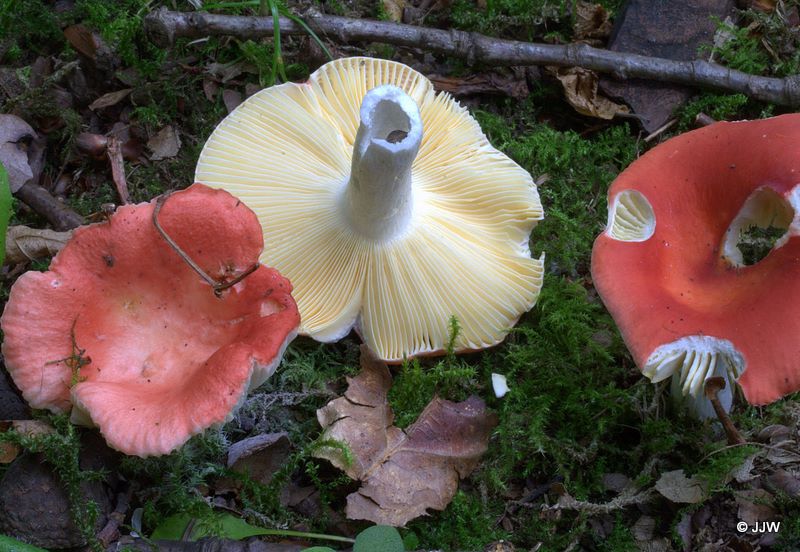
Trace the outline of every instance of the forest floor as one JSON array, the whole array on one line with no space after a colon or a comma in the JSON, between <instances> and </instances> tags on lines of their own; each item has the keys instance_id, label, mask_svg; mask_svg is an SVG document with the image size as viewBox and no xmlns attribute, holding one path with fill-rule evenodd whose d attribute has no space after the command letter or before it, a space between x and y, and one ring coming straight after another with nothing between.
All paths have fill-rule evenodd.
<instances>
[{"instance_id":1,"label":"forest floor","mask_svg":"<svg viewBox=\"0 0 800 552\"><path fill-rule=\"evenodd\" d=\"M388 398L398 427L409 427L435 395L456 402L477 394L498 418L485 455L446 508L411 521L399 531L408 550L791 551L800 547L800 395L789 396L767 407L751 407L739 396L731 415L747 444L730 447L718 423L695 421L671 401L667 382L654 385L642 377L592 284L589 270L592 244L607 222L607 187L622 170L656 144L695 127L695 116L702 112L718 120L761 118L789 111L742 96L695 91L670 128L648 139L631 116L606 120L579 114L565 101L560 83L544 70L470 66L457 59L382 44L326 45L336 57L362 55L399 60L430 76L468 107L493 145L534 175L546 214L531 236L533 256L546 252L546 276L537 305L523 317L502 344L479 353L419 359L391 368L394 379ZM280 80L273 63L274 41L219 37L180 41L170 50L156 48L144 35L143 18L160 5L189 11L189 3L151 0L0 1L0 111L22 117L40 137L29 145L42 153L37 182L86 218L98 217L106 203L119 203L106 155L92 155L80 133L117 136L124 145L125 180L133 203L191 185L199 152L216 125L247 96ZM300 337L292 343L277 373L250 396L232 422L200 435L169 456L141 459L108 452L98 460L97 432L72 426L62 416L34 413L54 429L42 438L4 434L44 458L64 486L82 544L96 550L133 542L131 534L150 537L170 520L186 535L189 519L216 535L221 513L239 516L253 526L353 537L370 524L345 518L345 500L359 486L325 460L315 458L321 434L315 411L343 392L359 365L359 338L354 334L331 345ZM564 0L409 0L404 5L416 24L470 30L498 37L567 44L575 38L575 2ZM712 48L718 61L744 71L774 76L798 73L800 34L794 3L761 1L737 12L724 42ZM259 481L230 471L224 462L229 446L253 435L286 432L289 444L276 472ZM302 82L327 59L310 37L283 37L281 52L287 78ZM324 0L316 6L321 12L363 18L391 19L392 2L372 0ZM2 267L2 302L23 270L47 270L49 259ZM205 2L205 9L218 13L254 14L257 2ZM17 200L12 223L45 228L49 222ZM764 534L737 531L736 521L780 521L780 531ZM86 484L101 477L108 503L93 506L86 500ZM503 398L494 397L491 373L505 374L511 390ZM103 542L97 536L117 506L117 531ZM284 536L269 539L304 546L337 544ZM625 2L603 0L611 22ZM300 13L305 6L289 0L283 8ZM0 475L14 471L13 463L0 468Z\"/></svg>"}]
</instances>

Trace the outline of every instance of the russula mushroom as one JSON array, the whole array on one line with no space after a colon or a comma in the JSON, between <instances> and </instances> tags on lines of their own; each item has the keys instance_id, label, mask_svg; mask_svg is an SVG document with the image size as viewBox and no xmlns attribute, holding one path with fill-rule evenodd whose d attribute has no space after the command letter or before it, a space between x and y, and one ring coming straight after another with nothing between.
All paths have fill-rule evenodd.
<instances>
[{"instance_id":1,"label":"russula mushroom","mask_svg":"<svg viewBox=\"0 0 800 552\"><path fill-rule=\"evenodd\" d=\"M492 147L469 112L446 94L436 94L429 80L403 64L370 58L345 58L324 65L303 84L289 83L265 89L249 98L220 123L206 143L197 166L196 181L233 192L257 213L264 226L266 248L262 260L291 278L302 319L301 332L321 341L337 341L355 327L366 343L382 359L393 362L416 355L441 352L449 342L449 320L455 315L461 327L455 350L477 350L500 342L519 317L535 304L543 279L543 257L531 259L529 234L543 214L536 187L529 173Z\"/></svg>"},{"instance_id":2,"label":"russula mushroom","mask_svg":"<svg viewBox=\"0 0 800 552\"><path fill-rule=\"evenodd\" d=\"M275 270L261 265L251 271L263 247L261 227L253 212L228 193L197 184L158 202L122 206L106 222L78 228L63 250L54 258L48 272L26 272L13 286L0 323L5 336L2 349L9 373L31 407L59 412L72 411L72 421L98 426L110 446L130 455L146 456L169 453L206 428L227 421L248 392L272 374L300 322L291 293L291 284ZM224 291L216 290L185 262L161 234L154 221L205 275L218 282L231 281L243 273L248 275Z\"/></svg>"},{"instance_id":3,"label":"russula mushroom","mask_svg":"<svg viewBox=\"0 0 800 552\"><path fill-rule=\"evenodd\" d=\"M706 417L713 412L703 393L705 380L715 376L727 378L729 385L718 394L725 408L730 408L732 382L737 378L750 404L764 405L800 388L800 310L800 115L792 114L764 120L715 124L670 139L643 155L613 182L608 193L609 213L607 229L595 242L592 259L592 276L596 289L615 320L638 366L654 383L674 375L672 386L691 399L698 414ZM751 266L744 263L737 244L742 230L754 226L787 228L786 232L765 257Z\"/></svg>"}]
</instances>

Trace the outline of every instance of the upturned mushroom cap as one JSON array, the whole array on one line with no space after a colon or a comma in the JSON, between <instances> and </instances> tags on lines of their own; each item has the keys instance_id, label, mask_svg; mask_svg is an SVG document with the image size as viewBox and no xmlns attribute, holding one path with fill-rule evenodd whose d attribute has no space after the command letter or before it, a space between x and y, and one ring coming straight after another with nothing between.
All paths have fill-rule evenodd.
<instances>
[{"instance_id":1,"label":"upturned mushroom cap","mask_svg":"<svg viewBox=\"0 0 800 552\"><path fill-rule=\"evenodd\" d=\"M543 279L543 257L532 260L528 241L531 230L543 215L536 187L529 174L490 144L469 112L445 94L436 95L431 83L419 73L399 63L367 58L346 58L323 65L305 84L284 84L257 92L222 121L208 140L198 162L196 180L234 193L257 213L264 226L266 247L262 260L291 278L302 319L301 332L321 341L336 341L355 327L369 347L383 360L398 361L410 356L440 352L448 345L450 317L455 316L461 327L456 350L480 349L500 342L520 316L535 304Z\"/></svg>"},{"instance_id":2,"label":"upturned mushroom cap","mask_svg":"<svg viewBox=\"0 0 800 552\"><path fill-rule=\"evenodd\" d=\"M30 405L60 413L73 408L73 419L97 425L110 446L128 454L143 456L168 453L210 426L227 420L248 391L271 375L299 324L299 316L291 294L291 284L275 270L262 266L217 297L212 288L176 252L157 231L152 221L155 202L120 207L109 221L79 228L45 273L27 272L15 282L0 323L5 336L2 348L7 369ZM165 200L158 218L163 229L200 268L217 281L230 280L255 264L262 249L262 232L254 213L226 192L197 184Z\"/></svg>"},{"instance_id":3,"label":"upturned mushroom cap","mask_svg":"<svg viewBox=\"0 0 800 552\"><path fill-rule=\"evenodd\" d=\"M653 382L675 375L676 386L684 393L700 398L707 377L725 375L738 380L750 404L766 404L800 388L800 244L800 115L792 114L764 120L716 124L675 137L646 153L615 180L609 191L609 222L605 232L594 242L592 273L595 287L614 318L637 364ZM787 232L764 259L746 267L737 246L740 230L752 226L767 227L771 225L787 227Z\"/></svg>"}]
</instances>

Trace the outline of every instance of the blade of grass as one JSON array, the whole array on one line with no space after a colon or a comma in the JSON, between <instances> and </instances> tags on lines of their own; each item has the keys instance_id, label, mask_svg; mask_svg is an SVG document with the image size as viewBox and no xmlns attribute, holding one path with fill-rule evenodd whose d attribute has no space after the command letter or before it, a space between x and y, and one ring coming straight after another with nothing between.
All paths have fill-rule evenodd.
<instances>
[{"instance_id":1,"label":"blade of grass","mask_svg":"<svg viewBox=\"0 0 800 552\"><path fill-rule=\"evenodd\" d=\"M281 13L289 19L301 26L307 33L320 47L331 62L334 59L332 54L314 31L307 25L303 19L285 10Z\"/></svg>"},{"instance_id":2,"label":"blade of grass","mask_svg":"<svg viewBox=\"0 0 800 552\"><path fill-rule=\"evenodd\" d=\"M4 259L5 253L6 231L9 223L12 211L12 195L10 190L8 173L2 164L0 164L0 265L2 265Z\"/></svg>"},{"instance_id":3,"label":"blade of grass","mask_svg":"<svg viewBox=\"0 0 800 552\"><path fill-rule=\"evenodd\" d=\"M202 10L205 11L216 9L224 9L245 7L254 6L260 6L262 0L243 0L245 1L227 2L218 2L206 4L203 5Z\"/></svg>"},{"instance_id":4,"label":"blade of grass","mask_svg":"<svg viewBox=\"0 0 800 552\"><path fill-rule=\"evenodd\" d=\"M273 38L273 73L279 75L283 82L288 82L288 78L285 72L282 56L281 47L280 22L280 13L276 0L267 0L272 15L274 31Z\"/></svg>"}]
</instances>

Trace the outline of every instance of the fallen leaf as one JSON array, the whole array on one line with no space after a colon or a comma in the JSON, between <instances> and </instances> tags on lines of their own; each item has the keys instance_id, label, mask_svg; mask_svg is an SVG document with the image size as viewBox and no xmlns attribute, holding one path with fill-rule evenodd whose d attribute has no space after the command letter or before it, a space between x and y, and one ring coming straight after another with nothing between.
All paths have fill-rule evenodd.
<instances>
[{"instance_id":1,"label":"fallen leaf","mask_svg":"<svg viewBox=\"0 0 800 552\"><path fill-rule=\"evenodd\" d=\"M48 229L40 229L30 228L26 226L19 225L9 227L6 234L5 255L5 263L12 264L53 256L60 251L72 235L72 231L60 232Z\"/></svg>"},{"instance_id":2,"label":"fallen leaf","mask_svg":"<svg viewBox=\"0 0 800 552\"><path fill-rule=\"evenodd\" d=\"M621 473L608 473L603 475L602 482L605 490L620 493L628 487L631 481L629 477Z\"/></svg>"},{"instance_id":3,"label":"fallen leaf","mask_svg":"<svg viewBox=\"0 0 800 552\"><path fill-rule=\"evenodd\" d=\"M181 142L177 132L170 124L163 128L155 135L148 140L147 146L151 151L150 159L154 161L174 157L179 153Z\"/></svg>"},{"instance_id":4,"label":"fallen leaf","mask_svg":"<svg viewBox=\"0 0 800 552\"><path fill-rule=\"evenodd\" d=\"M397 22L401 22L403 17L403 12L405 5L405 0L382 0L383 10L388 17L390 21Z\"/></svg>"},{"instance_id":5,"label":"fallen leaf","mask_svg":"<svg viewBox=\"0 0 800 552\"><path fill-rule=\"evenodd\" d=\"M393 425L394 416L386 397L392 382L387 366L362 345L361 351L361 371L358 376L348 379L349 386L344 396L332 401L317 411L317 417L324 430L323 438L341 441L347 445L352 455L351 463L338 447L322 447L314 456L327 459L353 479L362 481L361 489L347 497L347 516L351 519L366 519L378 524L400 526L432 509L443 510L452 499L458 487L458 480L469 475L487 449L489 436L496 423L496 416L487 413L483 401L474 396L458 404L435 397L411 426L404 431Z\"/></svg>"},{"instance_id":6,"label":"fallen leaf","mask_svg":"<svg viewBox=\"0 0 800 552\"><path fill-rule=\"evenodd\" d=\"M758 477L758 475L753 474L752 471L754 467L754 463L756 458L761 455L761 452L757 452L747 457L739 466L736 466L729 471L729 476L736 480L739 483L744 483L752 480Z\"/></svg>"},{"instance_id":7,"label":"fallen leaf","mask_svg":"<svg viewBox=\"0 0 800 552\"><path fill-rule=\"evenodd\" d=\"M785 440L791 435L791 429L785 425L777 424L772 424L760 430L757 436L757 439L762 442L768 442L771 444Z\"/></svg>"},{"instance_id":8,"label":"fallen leaf","mask_svg":"<svg viewBox=\"0 0 800 552\"><path fill-rule=\"evenodd\" d=\"M733 0L694 0L690 2L674 2L646 0L627 0L615 16L616 24L613 35L608 44L608 50L685 61L697 59L700 47L711 43L718 25L716 19L723 19L732 12ZM619 99L630 107L647 133L655 132L670 120L674 111L688 100L696 92L683 86L655 82L645 79L617 78L605 76L600 79L601 90L611 98Z\"/></svg>"},{"instance_id":9,"label":"fallen leaf","mask_svg":"<svg viewBox=\"0 0 800 552\"><path fill-rule=\"evenodd\" d=\"M612 26L608 13L604 7L600 4L592 3L581 0L576 3L574 30L575 38L579 40L594 39L601 39L606 38L611 34Z\"/></svg>"},{"instance_id":10,"label":"fallen leaf","mask_svg":"<svg viewBox=\"0 0 800 552\"><path fill-rule=\"evenodd\" d=\"M476 94L503 94L516 99L522 99L528 96L530 92L524 75L514 74L506 74L492 72L472 75L464 77L448 77L435 74L428 76L437 91L446 92L454 96L464 96Z\"/></svg>"},{"instance_id":11,"label":"fallen leaf","mask_svg":"<svg viewBox=\"0 0 800 552\"><path fill-rule=\"evenodd\" d=\"M95 111L116 105L118 103L131 94L132 90L131 88L124 89L104 94L98 98L89 105L89 109Z\"/></svg>"},{"instance_id":12,"label":"fallen leaf","mask_svg":"<svg viewBox=\"0 0 800 552\"><path fill-rule=\"evenodd\" d=\"M775 517L776 511L773 507L773 496L767 491L763 489L740 490L734 493L735 499L738 506L738 518L743 521L752 526L759 522L771 520Z\"/></svg>"},{"instance_id":13,"label":"fallen leaf","mask_svg":"<svg viewBox=\"0 0 800 552\"><path fill-rule=\"evenodd\" d=\"M767 476L768 483L776 490L792 498L800 498L800 478L783 469L779 468Z\"/></svg>"},{"instance_id":14,"label":"fallen leaf","mask_svg":"<svg viewBox=\"0 0 800 552\"><path fill-rule=\"evenodd\" d=\"M225 83L237 77L249 69L246 63L239 61L241 62L225 63L220 63L214 62L206 66L206 71L221 82Z\"/></svg>"},{"instance_id":15,"label":"fallen leaf","mask_svg":"<svg viewBox=\"0 0 800 552\"><path fill-rule=\"evenodd\" d=\"M777 0L747 0L747 7L759 10L760 11L768 13L771 13L775 11L777 6Z\"/></svg>"},{"instance_id":16,"label":"fallen leaf","mask_svg":"<svg viewBox=\"0 0 800 552\"><path fill-rule=\"evenodd\" d=\"M610 120L618 113L629 113L629 107L614 102L598 93L598 78L596 73L587 69L576 67L556 68L551 70L562 85L567 101L575 110L584 115Z\"/></svg>"},{"instance_id":17,"label":"fallen leaf","mask_svg":"<svg viewBox=\"0 0 800 552\"><path fill-rule=\"evenodd\" d=\"M321 515L322 511L321 497L319 491L313 485L301 486L291 481L282 488L280 498L280 504L285 507L291 508L307 518L317 518Z\"/></svg>"},{"instance_id":18,"label":"fallen leaf","mask_svg":"<svg viewBox=\"0 0 800 552\"><path fill-rule=\"evenodd\" d=\"M17 116L8 114L0 114L0 161L7 170L9 178L9 185L12 193L16 193L27 181L33 178L33 172L29 162L26 144L36 137L36 133L30 125Z\"/></svg>"},{"instance_id":19,"label":"fallen leaf","mask_svg":"<svg viewBox=\"0 0 800 552\"><path fill-rule=\"evenodd\" d=\"M91 59L95 59L99 45L95 34L85 26L81 24L75 24L64 29L63 34L70 45L78 52Z\"/></svg>"},{"instance_id":20,"label":"fallen leaf","mask_svg":"<svg viewBox=\"0 0 800 552\"><path fill-rule=\"evenodd\" d=\"M800 463L800 452L786 448L776 446L772 446L768 451L766 455L767 460L777 465L792 464Z\"/></svg>"},{"instance_id":21,"label":"fallen leaf","mask_svg":"<svg viewBox=\"0 0 800 552\"><path fill-rule=\"evenodd\" d=\"M249 97L260 91L262 87L255 83L249 82L245 84L245 97Z\"/></svg>"},{"instance_id":22,"label":"fallen leaf","mask_svg":"<svg viewBox=\"0 0 800 552\"><path fill-rule=\"evenodd\" d=\"M656 519L647 515L641 515L631 529L631 534L636 541L652 541L656 527Z\"/></svg>"},{"instance_id":23,"label":"fallen leaf","mask_svg":"<svg viewBox=\"0 0 800 552\"><path fill-rule=\"evenodd\" d=\"M678 503L697 503L703 500L706 494L704 483L695 477L687 478L682 469L663 473L655 485L656 490L663 496L673 502Z\"/></svg>"},{"instance_id":24,"label":"fallen leaf","mask_svg":"<svg viewBox=\"0 0 800 552\"><path fill-rule=\"evenodd\" d=\"M287 433L272 433L258 435L247 438L234 444L229 448L227 456L227 466L234 471L248 475L250 479L263 484L269 483L275 473L285 462L288 457L290 449L290 442Z\"/></svg>"},{"instance_id":25,"label":"fallen leaf","mask_svg":"<svg viewBox=\"0 0 800 552\"><path fill-rule=\"evenodd\" d=\"M216 95L219 89L219 86L217 82L211 79L205 78L202 85L205 97L210 101L214 101Z\"/></svg>"},{"instance_id":26,"label":"fallen leaf","mask_svg":"<svg viewBox=\"0 0 800 552\"><path fill-rule=\"evenodd\" d=\"M223 102L227 109L228 113L230 113L243 102L243 97L241 93L235 90L227 89L223 91Z\"/></svg>"}]
</instances>

